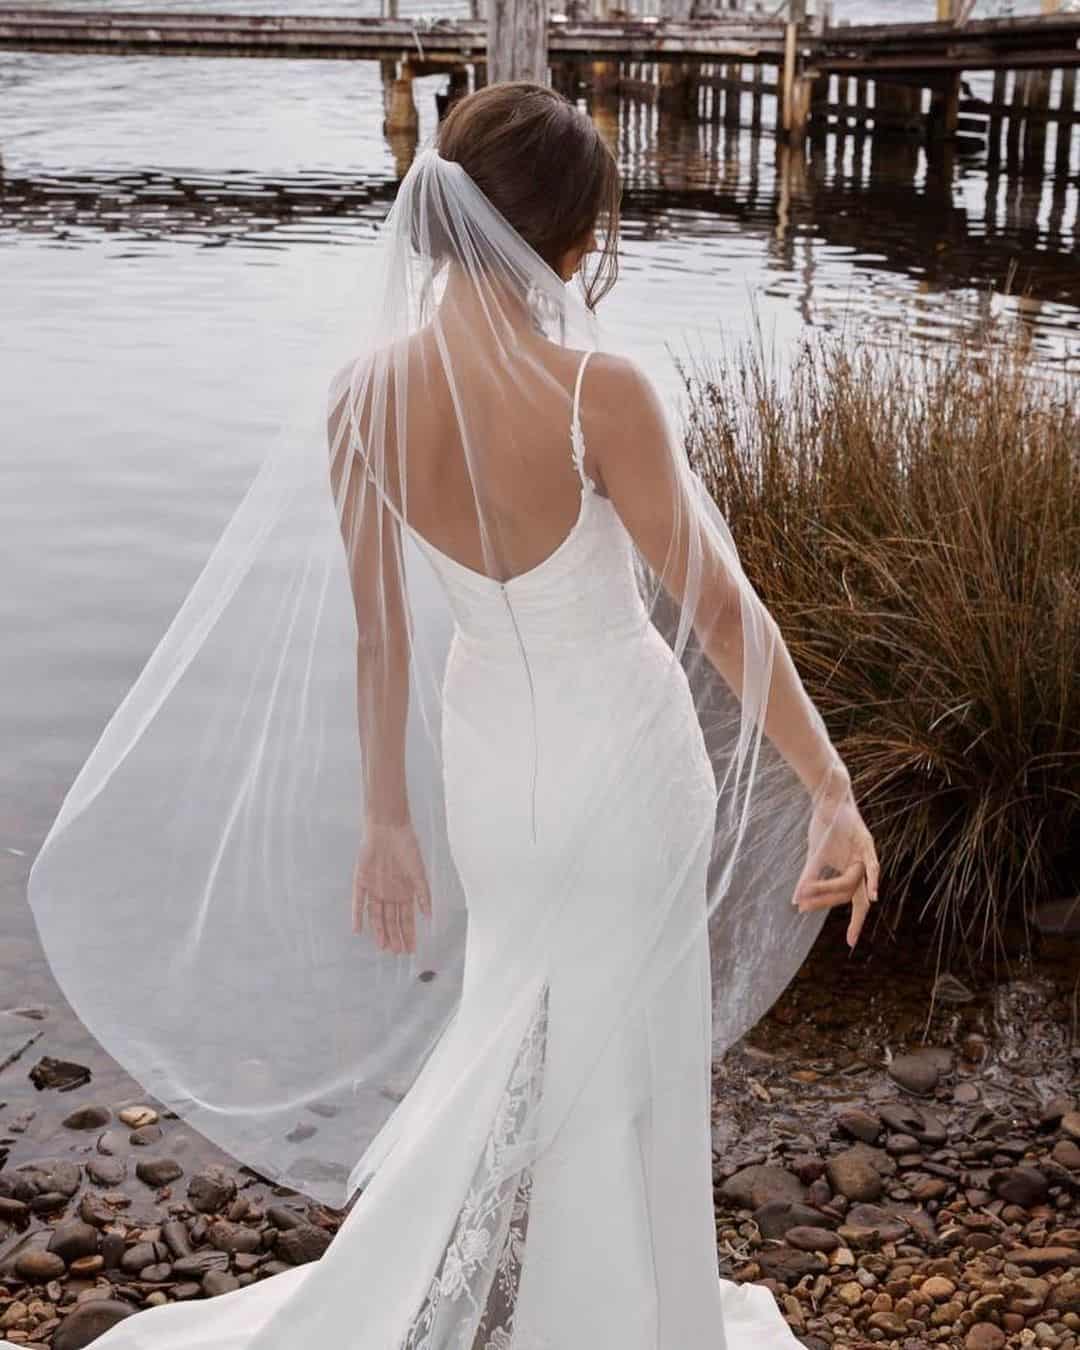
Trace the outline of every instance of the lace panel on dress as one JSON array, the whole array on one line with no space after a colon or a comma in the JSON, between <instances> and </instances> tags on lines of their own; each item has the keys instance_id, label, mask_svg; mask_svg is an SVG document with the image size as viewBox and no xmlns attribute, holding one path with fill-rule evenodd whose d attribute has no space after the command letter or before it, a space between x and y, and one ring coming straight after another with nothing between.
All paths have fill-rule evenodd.
<instances>
[{"instance_id":1,"label":"lace panel on dress","mask_svg":"<svg viewBox=\"0 0 1080 1350\"><path fill-rule=\"evenodd\" d=\"M439 1268L402 1343L401 1350L526 1350L513 1340L514 1314L525 1249L532 1178L529 1167L515 1167L513 1157L526 1143L535 1126L541 1096L547 1032L548 989L545 984L518 1051L477 1168Z\"/></svg>"}]
</instances>

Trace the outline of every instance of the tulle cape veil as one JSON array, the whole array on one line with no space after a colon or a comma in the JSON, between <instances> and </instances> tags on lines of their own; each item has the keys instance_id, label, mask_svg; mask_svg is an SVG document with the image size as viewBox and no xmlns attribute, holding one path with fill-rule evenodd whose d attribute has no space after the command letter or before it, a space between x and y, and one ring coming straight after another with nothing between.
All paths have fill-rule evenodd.
<instances>
[{"instance_id":1,"label":"tulle cape veil","mask_svg":"<svg viewBox=\"0 0 1080 1350\"><path fill-rule=\"evenodd\" d=\"M445 517L470 513L480 553L469 570L500 584L508 529L532 494L538 439L571 470L571 383L550 353L604 348L595 316L492 207L462 168L427 148L416 157L374 247L360 258L361 292L336 368L278 436L186 600L75 781L33 867L28 893L47 955L63 990L86 1025L149 1092L248 1165L330 1204L342 1204L422 1121L437 1121L447 1076L423 1072L454 1029L453 1092L482 1094L500 1073L558 934L588 918L578 874L592 830L619 821L630 759L650 744L673 689L688 681L716 781L708 890L692 908L674 905L684 860L672 850L670 891L656 894L649 918L611 932L613 954L581 1015L574 1063L545 1103L542 1126L518 1133L514 1169L550 1146L604 1046L634 1003L658 987L708 923L713 956L713 1048L720 1053L762 1016L794 974L820 929L822 913L799 913L790 902L806 857L812 793L761 730L783 646L740 566L732 537L669 428L664 452L679 516L667 556L683 578L678 588L641 554L635 567L647 614L671 646L670 688L643 699L635 689L633 659L589 750L605 789L578 800L572 770L536 746L527 793L560 787L576 813L572 846L545 860L544 903L523 908L514 935L498 950L466 954L467 900L448 844L441 733L444 666L456 618L424 542L440 521L414 518L418 473L447 476ZM367 823L370 788L392 754L403 756L410 814L430 887L433 915L418 921L415 954L393 954L350 928L351 875ZM743 670L738 697L707 656L694 622L719 559L738 595ZM658 741L654 758L658 799L679 793L681 769ZM537 655L520 645L522 679ZM511 615L516 583L499 587ZM798 714L824 736L808 703ZM499 740L497 722L473 732ZM590 633L576 636L587 664Z\"/></svg>"}]
</instances>

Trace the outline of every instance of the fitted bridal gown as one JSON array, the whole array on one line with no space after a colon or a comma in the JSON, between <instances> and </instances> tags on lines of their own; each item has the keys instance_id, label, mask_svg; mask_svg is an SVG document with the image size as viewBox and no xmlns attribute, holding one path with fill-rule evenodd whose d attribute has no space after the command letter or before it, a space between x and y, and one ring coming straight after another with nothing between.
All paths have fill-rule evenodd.
<instances>
[{"instance_id":1,"label":"fitted bridal gown","mask_svg":"<svg viewBox=\"0 0 1080 1350\"><path fill-rule=\"evenodd\" d=\"M462 1003L414 1085L373 1144L368 1181L322 1259L210 1299L151 1307L116 1325L95 1343L104 1350L630 1350L780 1350L798 1345L767 1290L718 1277L712 1192L710 1110L711 957L702 916L716 800L714 775L688 684L659 631L652 627L634 578L631 540L613 507L585 474L578 404L587 355L577 373L569 440L581 487L579 515L564 541L538 566L503 583L471 570L413 534L445 589L455 624L445 671L442 740L449 841L467 901L468 930ZM672 923L667 975L622 1017L581 1090L568 1103L562 1090L583 1017L631 955L622 935L639 927L675 877L679 888L673 909L699 937L679 948L680 924ZM473 976L521 919L516 907L544 908L561 879L552 869L571 842L581 855L576 894L510 995ZM586 839L573 840L581 805L604 787L598 746L617 746L631 709L662 691L662 712L640 744L625 746L621 770L635 786L606 834L604 813L592 813ZM545 1108L560 1103L552 1141L524 1168L513 1163L515 1142L545 1136ZM486 1073L463 1088L456 1080L460 1046L486 1044Z\"/></svg>"}]
</instances>

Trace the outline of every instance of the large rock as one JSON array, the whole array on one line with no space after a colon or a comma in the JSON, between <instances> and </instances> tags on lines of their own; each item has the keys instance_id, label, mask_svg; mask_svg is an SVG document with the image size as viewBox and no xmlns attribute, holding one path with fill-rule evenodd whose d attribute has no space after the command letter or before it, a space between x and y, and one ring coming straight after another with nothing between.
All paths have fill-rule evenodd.
<instances>
[{"instance_id":1,"label":"large rock","mask_svg":"<svg viewBox=\"0 0 1080 1350\"><path fill-rule=\"evenodd\" d=\"M96 1228L79 1218L70 1218L57 1225L49 1242L48 1250L55 1253L68 1263L81 1257L96 1255L98 1251L99 1236Z\"/></svg>"},{"instance_id":2,"label":"large rock","mask_svg":"<svg viewBox=\"0 0 1080 1350\"><path fill-rule=\"evenodd\" d=\"M52 1279L57 1279L65 1273L66 1266L61 1256L47 1250L31 1249L19 1255L14 1264L15 1274L29 1283L44 1283Z\"/></svg>"},{"instance_id":3,"label":"large rock","mask_svg":"<svg viewBox=\"0 0 1080 1350\"><path fill-rule=\"evenodd\" d=\"M981 1322L975 1324L969 1329L964 1344L964 1350L999 1350L1006 1345L1006 1334L993 1323Z\"/></svg>"},{"instance_id":4,"label":"large rock","mask_svg":"<svg viewBox=\"0 0 1080 1350\"><path fill-rule=\"evenodd\" d=\"M806 1198L806 1187L793 1173L779 1166L764 1164L756 1164L741 1169L723 1182L719 1191L723 1198L742 1208L754 1209L774 1201L784 1201L789 1203L804 1202Z\"/></svg>"},{"instance_id":5,"label":"large rock","mask_svg":"<svg viewBox=\"0 0 1080 1350\"><path fill-rule=\"evenodd\" d=\"M73 1196L79 1189L81 1182L81 1170L78 1163L65 1159L50 1159L21 1165L17 1170L17 1175L27 1182L36 1195L51 1194L59 1194L66 1198Z\"/></svg>"},{"instance_id":6,"label":"large rock","mask_svg":"<svg viewBox=\"0 0 1080 1350\"><path fill-rule=\"evenodd\" d=\"M125 1179L127 1171L126 1163L122 1159L108 1156L96 1156L88 1159L86 1165L86 1171L91 1180L99 1185L111 1188L117 1186Z\"/></svg>"},{"instance_id":7,"label":"large rock","mask_svg":"<svg viewBox=\"0 0 1080 1350\"><path fill-rule=\"evenodd\" d=\"M889 1076L902 1088L917 1095L929 1095L934 1091L941 1076L951 1068L952 1057L949 1051L928 1047L911 1053L896 1056L888 1067Z\"/></svg>"},{"instance_id":8,"label":"large rock","mask_svg":"<svg viewBox=\"0 0 1080 1350\"><path fill-rule=\"evenodd\" d=\"M141 1181L155 1189L166 1185L183 1175L183 1168L174 1159L162 1157L140 1160L136 1165L136 1174Z\"/></svg>"},{"instance_id":9,"label":"large rock","mask_svg":"<svg viewBox=\"0 0 1080 1350\"><path fill-rule=\"evenodd\" d=\"M71 1113L61 1122L65 1127L74 1130L98 1129L107 1124L111 1117L111 1113L107 1107L99 1105L84 1105Z\"/></svg>"},{"instance_id":10,"label":"large rock","mask_svg":"<svg viewBox=\"0 0 1080 1350\"><path fill-rule=\"evenodd\" d=\"M134 1311L130 1306L115 1299L102 1298L89 1300L79 1305L61 1322L53 1337L52 1350L83 1350L121 1320L131 1315Z\"/></svg>"},{"instance_id":11,"label":"large rock","mask_svg":"<svg viewBox=\"0 0 1080 1350\"><path fill-rule=\"evenodd\" d=\"M191 1177L188 1186L188 1198L193 1208L201 1213L215 1213L222 1209L235 1198L237 1191L236 1181L219 1165L214 1165Z\"/></svg>"},{"instance_id":12,"label":"large rock","mask_svg":"<svg viewBox=\"0 0 1080 1350\"><path fill-rule=\"evenodd\" d=\"M1045 1202L1048 1196L1048 1184L1045 1176L1037 1168L1030 1166L1018 1166L996 1174L991 1180L994 1191L1000 1198L1010 1203L1029 1209Z\"/></svg>"},{"instance_id":13,"label":"large rock","mask_svg":"<svg viewBox=\"0 0 1080 1350\"><path fill-rule=\"evenodd\" d=\"M796 1250L789 1247L776 1248L764 1248L756 1253L756 1259L766 1277L790 1283L796 1282L806 1275L820 1273L827 1269L827 1261L816 1253Z\"/></svg>"},{"instance_id":14,"label":"large rock","mask_svg":"<svg viewBox=\"0 0 1080 1350\"><path fill-rule=\"evenodd\" d=\"M1080 1267L1080 1251L1062 1246L1036 1248L1012 1248L1007 1253L1007 1260L1018 1266L1028 1266L1037 1271L1052 1269L1056 1267Z\"/></svg>"},{"instance_id":15,"label":"large rock","mask_svg":"<svg viewBox=\"0 0 1080 1350\"><path fill-rule=\"evenodd\" d=\"M753 1217L763 1238L783 1238L792 1228L816 1226L830 1229L835 1221L819 1211L807 1205L782 1201L773 1201L757 1208L754 1212Z\"/></svg>"},{"instance_id":16,"label":"large rock","mask_svg":"<svg viewBox=\"0 0 1080 1350\"><path fill-rule=\"evenodd\" d=\"M256 1229L223 1219L219 1219L211 1223L208 1235L211 1245L218 1250L226 1252L251 1252L260 1251L262 1244L260 1232Z\"/></svg>"},{"instance_id":17,"label":"large rock","mask_svg":"<svg viewBox=\"0 0 1080 1350\"><path fill-rule=\"evenodd\" d=\"M868 1144L875 1144L882 1132L882 1119L869 1111L858 1109L853 1109L841 1113L837 1118L837 1125L843 1132Z\"/></svg>"},{"instance_id":18,"label":"large rock","mask_svg":"<svg viewBox=\"0 0 1080 1350\"><path fill-rule=\"evenodd\" d=\"M324 1230L313 1225L304 1223L290 1230L278 1232L274 1248L276 1255L295 1266L318 1260L330 1245L331 1235Z\"/></svg>"},{"instance_id":19,"label":"large rock","mask_svg":"<svg viewBox=\"0 0 1080 1350\"><path fill-rule=\"evenodd\" d=\"M863 1150L852 1147L837 1154L827 1160L826 1169L828 1178L833 1191L855 1201L874 1201L881 1195L883 1188L882 1178L877 1169Z\"/></svg>"}]
</instances>

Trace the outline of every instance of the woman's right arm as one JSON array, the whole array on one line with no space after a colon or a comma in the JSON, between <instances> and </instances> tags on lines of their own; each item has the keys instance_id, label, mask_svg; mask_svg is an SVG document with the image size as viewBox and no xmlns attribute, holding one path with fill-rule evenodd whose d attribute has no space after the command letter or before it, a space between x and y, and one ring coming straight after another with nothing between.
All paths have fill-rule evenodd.
<instances>
[{"instance_id":1,"label":"woman's right arm","mask_svg":"<svg viewBox=\"0 0 1080 1350\"><path fill-rule=\"evenodd\" d=\"M363 436L363 422L350 407L354 387L347 379L344 388L330 409L327 426L331 485L344 544L357 623L356 670L357 712L361 744L365 816L362 827L363 841L354 879L354 929L360 932L366 905L377 945L403 953L415 949L414 903L430 915L430 895L410 816L406 779L405 742L409 700L409 629L400 525L366 470L362 446L353 444L355 426Z\"/></svg>"},{"instance_id":2,"label":"woman's right arm","mask_svg":"<svg viewBox=\"0 0 1080 1350\"><path fill-rule=\"evenodd\" d=\"M854 804L849 775L801 681L775 620L737 567L714 523L705 515L689 467L681 463L664 408L653 386L631 362L598 353L589 366L588 396L583 400L584 442L593 449L603 486L641 553L679 607L692 595L694 631L707 657L741 702L745 700L744 666L747 629L753 634L753 648L769 655L770 669L764 706L749 710L767 737L798 776L813 800L819 838L812 822L810 855L793 900L806 910L850 902L855 905L848 941L854 945L869 903L876 898L879 868L872 840ZM838 875L821 879L826 869Z\"/></svg>"}]
</instances>

